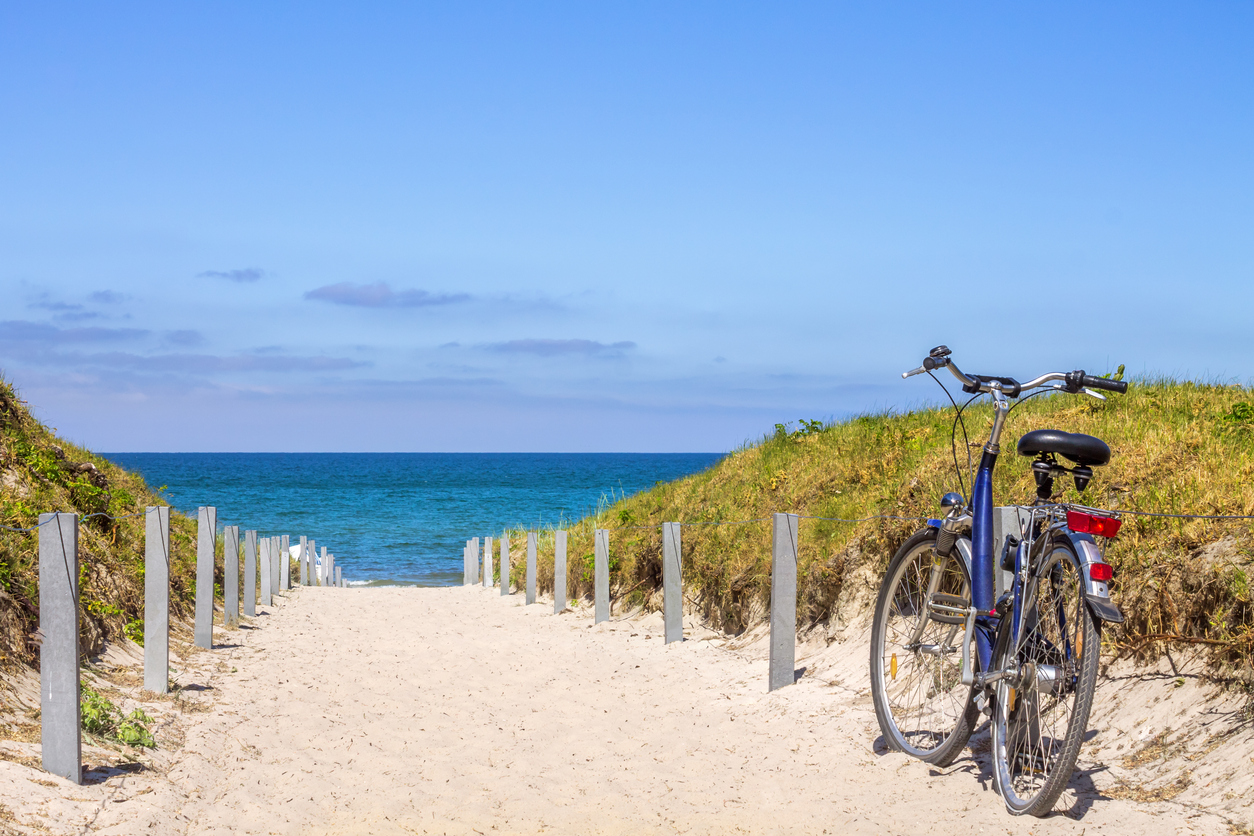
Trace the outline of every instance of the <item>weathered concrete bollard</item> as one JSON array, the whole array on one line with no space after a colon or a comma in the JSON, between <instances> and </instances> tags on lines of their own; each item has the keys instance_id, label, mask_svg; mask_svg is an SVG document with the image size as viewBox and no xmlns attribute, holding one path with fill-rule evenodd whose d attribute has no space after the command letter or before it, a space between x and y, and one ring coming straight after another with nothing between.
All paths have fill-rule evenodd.
<instances>
[{"instance_id":1,"label":"weathered concrete bollard","mask_svg":"<svg viewBox=\"0 0 1254 836\"><path fill-rule=\"evenodd\" d=\"M664 641L668 643L683 640L682 545L681 524L665 521L662 526L663 557L662 561L663 577Z\"/></svg>"},{"instance_id":2,"label":"weathered concrete bollard","mask_svg":"<svg viewBox=\"0 0 1254 836\"><path fill-rule=\"evenodd\" d=\"M42 765L47 772L64 777L77 784L82 784L79 658L78 515L69 513L40 514L38 522L40 659Z\"/></svg>"},{"instance_id":3,"label":"weathered concrete bollard","mask_svg":"<svg viewBox=\"0 0 1254 836\"><path fill-rule=\"evenodd\" d=\"M269 538L270 542L271 578L271 588L272 596L277 596L281 587L280 580L281 576L282 556L280 550L281 541L278 535Z\"/></svg>"},{"instance_id":4,"label":"weathered concrete bollard","mask_svg":"<svg viewBox=\"0 0 1254 836\"><path fill-rule=\"evenodd\" d=\"M148 506L145 515L145 595L144 618L144 688L161 695L168 691L169 657L169 570L170 565L169 506Z\"/></svg>"},{"instance_id":5,"label":"weathered concrete bollard","mask_svg":"<svg viewBox=\"0 0 1254 836\"><path fill-rule=\"evenodd\" d=\"M536 600L537 546L537 533L533 531L527 534L526 579L525 604L534 604Z\"/></svg>"},{"instance_id":6,"label":"weathered concrete bollard","mask_svg":"<svg viewBox=\"0 0 1254 836\"><path fill-rule=\"evenodd\" d=\"M566 581L567 577L567 531L558 529L555 533L554 573L554 613L557 614L566 609L567 601Z\"/></svg>"},{"instance_id":7,"label":"weathered concrete bollard","mask_svg":"<svg viewBox=\"0 0 1254 836\"><path fill-rule=\"evenodd\" d=\"M334 586L335 575L334 573L336 561L334 554L329 554L327 556L328 561L326 570L327 574L327 586Z\"/></svg>"},{"instance_id":8,"label":"weathered concrete bollard","mask_svg":"<svg viewBox=\"0 0 1254 836\"><path fill-rule=\"evenodd\" d=\"M245 535L244 588L244 596L243 615L249 617L256 617L256 612L258 578L257 574L258 566L258 539L256 530L246 530Z\"/></svg>"},{"instance_id":9,"label":"weathered concrete bollard","mask_svg":"<svg viewBox=\"0 0 1254 836\"><path fill-rule=\"evenodd\" d=\"M261 606L269 606L273 605L272 590L272 572L273 564L270 554L271 537L261 537L259 541L258 563L260 571L260 589L261 593L260 602Z\"/></svg>"},{"instance_id":10,"label":"weathered concrete bollard","mask_svg":"<svg viewBox=\"0 0 1254 836\"><path fill-rule=\"evenodd\" d=\"M463 585L468 585L471 583L470 576L470 542L468 539L463 546Z\"/></svg>"},{"instance_id":11,"label":"weathered concrete bollard","mask_svg":"<svg viewBox=\"0 0 1254 836\"><path fill-rule=\"evenodd\" d=\"M797 588L798 515L775 513L773 518L770 634L769 691L795 683L796 602Z\"/></svg>"},{"instance_id":12,"label":"weathered concrete bollard","mask_svg":"<svg viewBox=\"0 0 1254 836\"><path fill-rule=\"evenodd\" d=\"M499 541L500 543L500 593L503 597L509 594L510 586L510 573L511 569L509 549L509 539L507 535L503 534Z\"/></svg>"},{"instance_id":13,"label":"weathered concrete bollard","mask_svg":"<svg viewBox=\"0 0 1254 836\"><path fill-rule=\"evenodd\" d=\"M224 627L232 630L239 627L239 526L224 526L224 582L223 586L224 598Z\"/></svg>"},{"instance_id":14,"label":"weathered concrete bollard","mask_svg":"<svg viewBox=\"0 0 1254 836\"><path fill-rule=\"evenodd\" d=\"M343 583L342 576L341 567L335 567L335 572L336 586L341 588L345 585Z\"/></svg>"},{"instance_id":15,"label":"weathered concrete bollard","mask_svg":"<svg viewBox=\"0 0 1254 836\"><path fill-rule=\"evenodd\" d=\"M194 642L197 647L212 648L212 635L216 539L216 506L203 506L198 509L197 566L195 601Z\"/></svg>"},{"instance_id":16,"label":"weathered concrete bollard","mask_svg":"<svg viewBox=\"0 0 1254 836\"><path fill-rule=\"evenodd\" d=\"M608 620L610 616L608 555L609 545L609 531L605 529L596 529L594 535L594 623L600 623Z\"/></svg>"},{"instance_id":17,"label":"weathered concrete bollard","mask_svg":"<svg viewBox=\"0 0 1254 836\"><path fill-rule=\"evenodd\" d=\"M281 563L280 584L280 590L286 591L290 589L291 585L291 567L290 544L290 535L282 535L281 540Z\"/></svg>"},{"instance_id":18,"label":"weathered concrete bollard","mask_svg":"<svg viewBox=\"0 0 1254 836\"><path fill-rule=\"evenodd\" d=\"M299 555L298 559L299 569L299 585L303 586L307 584L307 568L308 540L306 535L301 535L299 543Z\"/></svg>"},{"instance_id":19,"label":"weathered concrete bollard","mask_svg":"<svg viewBox=\"0 0 1254 836\"><path fill-rule=\"evenodd\" d=\"M484 588L488 588L492 586L494 573L493 566L493 538L487 535L484 539L483 559L484 557L484 570L482 582Z\"/></svg>"},{"instance_id":20,"label":"weathered concrete bollard","mask_svg":"<svg viewBox=\"0 0 1254 836\"><path fill-rule=\"evenodd\" d=\"M479 546L480 542L478 537L470 539L469 543L471 566L471 578L470 583L474 584L478 582L480 578L480 561Z\"/></svg>"},{"instance_id":21,"label":"weathered concrete bollard","mask_svg":"<svg viewBox=\"0 0 1254 836\"><path fill-rule=\"evenodd\" d=\"M329 586L329 579L327 573L327 568L329 565L329 557L327 547L323 546L321 549L321 559L319 565L319 586Z\"/></svg>"},{"instance_id":22,"label":"weathered concrete bollard","mask_svg":"<svg viewBox=\"0 0 1254 836\"><path fill-rule=\"evenodd\" d=\"M307 580L309 585L317 585L316 576L316 561L317 549L315 540L310 539L308 543L308 547L306 555L307 567Z\"/></svg>"}]
</instances>

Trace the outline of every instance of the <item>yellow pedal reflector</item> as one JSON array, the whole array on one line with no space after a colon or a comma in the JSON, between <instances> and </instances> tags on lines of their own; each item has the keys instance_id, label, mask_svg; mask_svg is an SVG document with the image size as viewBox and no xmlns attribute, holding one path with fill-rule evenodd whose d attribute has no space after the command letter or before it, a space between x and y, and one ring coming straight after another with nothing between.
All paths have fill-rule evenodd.
<instances>
[{"instance_id":1,"label":"yellow pedal reflector","mask_svg":"<svg viewBox=\"0 0 1254 836\"><path fill-rule=\"evenodd\" d=\"M890 678L895 681L898 667L897 657L896 653L891 654L890 667Z\"/></svg>"},{"instance_id":2,"label":"yellow pedal reflector","mask_svg":"<svg viewBox=\"0 0 1254 836\"><path fill-rule=\"evenodd\" d=\"M1084 633L1082 625L1077 625L1075 645L1076 645L1075 656L1077 657L1077 661L1083 658L1083 653Z\"/></svg>"},{"instance_id":3,"label":"yellow pedal reflector","mask_svg":"<svg viewBox=\"0 0 1254 836\"><path fill-rule=\"evenodd\" d=\"M1016 689L1010 688L1008 691L1008 697L1007 706L1008 712L1013 712L1015 707L1016 699Z\"/></svg>"}]
</instances>

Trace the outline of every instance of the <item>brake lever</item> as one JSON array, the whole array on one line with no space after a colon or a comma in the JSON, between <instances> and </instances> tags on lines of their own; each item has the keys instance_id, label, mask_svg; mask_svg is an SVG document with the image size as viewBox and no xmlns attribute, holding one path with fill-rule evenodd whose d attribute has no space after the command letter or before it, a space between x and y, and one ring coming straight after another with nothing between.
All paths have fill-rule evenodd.
<instances>
[{"instance_id":1,"label":"brake lever","mask_svg":"<svg viewBox=\"0 0 1254 836\"><path fill-rule=\"evenodd\" d=\"M902 378L904 379L926 372L927 370L924 366L920 366L914 370L902 373Z\"/></svg>"},{"instance_id":2,"label":"brake lever","mask_svg":"<svg viewBox=\"0 0 1254 836\"><path fill-rule=\"evenodd\" d=\"M1083 393L1102 401L1106 401L1107 399L1105 396L1094 390L1087 388L1083 388L1082 391Z\"/></svg>"}]
</instances>

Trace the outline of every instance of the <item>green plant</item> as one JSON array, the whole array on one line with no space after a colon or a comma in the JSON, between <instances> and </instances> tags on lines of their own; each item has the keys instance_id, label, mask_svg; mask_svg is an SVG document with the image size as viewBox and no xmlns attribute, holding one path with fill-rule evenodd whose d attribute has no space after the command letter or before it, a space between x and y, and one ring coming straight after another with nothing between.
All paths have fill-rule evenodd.
<instances>
[{"instance_id":1,"label":"green plant","mask_svg":"<svg viewBox=\"0 0 1254 836\"><path fill-rule=\"evenodd\" d=\"M1220 414L1220 420L1223 424L1223 431L1233 433L1242 433L1254 430L1254 403L1247 401L1233 403L1228 414Z\"/></svg>"},{"instance_id":2,"label":"green plant","mask_svg":"<svg viewBox=\"0 0 1254 836\"><path fill-rule=\"evenodd\" d=\"M147 748L156 748L155 740L148 727L152 720L142 709L136 709L124 716L108 698L89 686L81 687L81 720L83 731L103 738L120 742L126 745Z\"/></svg>"},{"instance_id":3,"label":"green plant","mask_svg":"<svg viewBox=\"0 0 1254 836\"><path fill-rule=\"evenodd\" d=\"M144 622L139 619L128 621L124 628L124 633L126 637L136 644L144 646Z\"/></svg>"},{"instance_id":4,"label":"green plant","mask_svg":"<svg viewBox=\"0 0 1254 836\"><path fill-rule=\"evenodd\" d=\"M1101 377L1118 381L1122 381L1125 373L1125 365L1120 363L1115 372L1105 374Z\"/></svg>"},{"instance_id":5,"label":"green plant","mask_svg":"<svg viewBox=\"0 0 1254 836\"><path fill-rule=\"evenodd\" d=\"M782 423L775 424L774 439L779 440L789 440L798 442L805 437L818 434L827 429L827 425L819 420L798 419L798 429L788 432L788 424Z\"/></svg>"},{"instance_id":6,"label":"green plant","mask_svg":"<svg viewBox=\"0 0 1254 836\"><path fill-rule=\"evenodd\" d=\"M141 709L137 708L124 717L118 725L116 738L121 742L130 746L146 748L156 748L156 742L148 726L153 720Z\"/></svg>"}]
</instances>

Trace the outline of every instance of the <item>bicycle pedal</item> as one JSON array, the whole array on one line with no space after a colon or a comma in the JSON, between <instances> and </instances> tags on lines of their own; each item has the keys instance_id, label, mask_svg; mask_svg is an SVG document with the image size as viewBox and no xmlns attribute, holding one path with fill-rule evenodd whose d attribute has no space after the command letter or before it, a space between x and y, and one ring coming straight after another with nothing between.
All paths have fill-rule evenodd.
<instances>
[{"instance_id":1,"label":"bicycle pedal","mask_svg":"<svg viewBox=\"0 0 1254 836\"><path fill-rule=\"evenodd\" d=\"M992 718L992 705L987 693L980 691L974 696L974 701L979 711L989 717Z\"/></svg>"}]
</instances>

